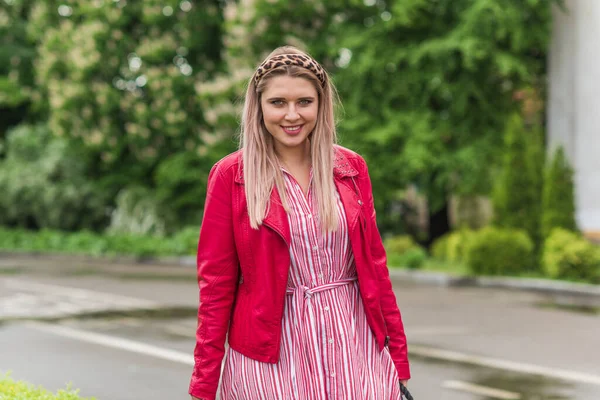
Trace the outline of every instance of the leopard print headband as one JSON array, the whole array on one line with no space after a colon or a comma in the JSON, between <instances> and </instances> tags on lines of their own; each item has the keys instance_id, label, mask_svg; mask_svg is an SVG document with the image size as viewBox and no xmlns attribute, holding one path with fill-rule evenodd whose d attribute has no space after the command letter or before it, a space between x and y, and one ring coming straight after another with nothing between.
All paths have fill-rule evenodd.
<instances>
[{"instance_id":1,"label":"leopard print headband","mask_svg":"<svg viewBox=\"0 0 600 400\"><path fill-rule=\"evenodd\" d=\"M284 54L271 57L262 63L257 69L254 76L255 85L257 85L263 76L270 71L276 68L287 65L293 65L302 67L309 70L315 74L322 86L325 86L325 72L318 62L311 58L311 57L299 54Z\"/></svg>"}]
</instances>

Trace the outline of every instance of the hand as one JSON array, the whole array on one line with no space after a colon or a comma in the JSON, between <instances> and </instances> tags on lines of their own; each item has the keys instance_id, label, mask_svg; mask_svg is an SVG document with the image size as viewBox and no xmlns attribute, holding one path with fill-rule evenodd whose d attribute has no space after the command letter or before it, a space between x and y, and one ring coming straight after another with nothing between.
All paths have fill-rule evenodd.
<instances>
[{"instance_id":1,"label":"hand","mask_svg":"<svg viewBox=\"0 0 600 400\"><path fill-rule=\"evenodd\" d=\"M408 381L409 380L400 380L400 382L403 386L407 387Z\"/></svg>"}]
</instances>

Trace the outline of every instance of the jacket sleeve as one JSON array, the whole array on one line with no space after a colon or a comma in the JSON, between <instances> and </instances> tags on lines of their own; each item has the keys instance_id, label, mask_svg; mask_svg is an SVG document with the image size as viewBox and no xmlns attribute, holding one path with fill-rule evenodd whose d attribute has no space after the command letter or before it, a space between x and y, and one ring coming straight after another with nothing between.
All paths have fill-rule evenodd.
<instances>
[{"instance_id":1,"label":"jacket sleeve","mask_svg":"<svg viewBox=\"0 0 600 400\"><path fill-rule=\"evenodd\" d=\"M205 400L214 400L220 377L221 365L224 354L224 346L238 279L238 258L235 245L232 216L232 193L233 177L227 180L217 163L209 173L207 193L198 246L197 259L199 294L198 322L194 355L195 364L190 384L189 393L195 397Z\"/></svg>"},{"instance_id":2,"label":"jacket sleeve","mask_svg":"<svg viewBox=\"0 0 600 400\"><path fill-rule=\"evenodd\" d=\"M408 354L407 341L401 316L391 282L387 265L387 257L377 225L376 218L376 213L373 199L372 186L366 162L361 158L362 166L360 174L363 178L364 185L361 191L364 199L366 200L366 212L370 213L369 221L371 236L371 253L375 266L378 271L379 275L380 304L388 332L389 338L388 348L397 370L400 379L410 379L410 372Z\"/></svg>"}]
</instances>

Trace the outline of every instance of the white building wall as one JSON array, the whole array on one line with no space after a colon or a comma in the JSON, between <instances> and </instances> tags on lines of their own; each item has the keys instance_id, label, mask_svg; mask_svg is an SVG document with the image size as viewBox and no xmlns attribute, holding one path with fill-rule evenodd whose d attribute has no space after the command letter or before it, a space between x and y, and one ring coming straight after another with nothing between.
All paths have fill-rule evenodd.
<instances>
[{"instance_id":1,"label":"white building wall","mask_svg":"<svg viewBox=\"0 0 600 400\"><path fill-rule=\"evenodd\" d=\"M575 170L575 192L578 226L587 234L594 237L600 237L600 0L566 0L567 13L556 7L554 11L553 34L549 60L549 78L548 130L549 150L553 151L559 143L563 145Z\"/></svg>"}]
</instances>

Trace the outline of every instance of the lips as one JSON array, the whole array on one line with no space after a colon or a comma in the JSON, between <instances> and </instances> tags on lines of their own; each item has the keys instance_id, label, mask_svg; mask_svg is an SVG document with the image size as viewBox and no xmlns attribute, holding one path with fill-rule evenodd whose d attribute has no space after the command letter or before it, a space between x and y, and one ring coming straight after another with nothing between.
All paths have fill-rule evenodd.
<instances>
[{"instance_id":1,"label":"lips","mask_svg":"<svg viewBox=\"0 0 600 400\"><path fill-rule=\"evenodd\" d=\"M293 126L281 126L285 133L286 133L289 135L295 135L301 132L303 125L297 125Z\"/></svg>"}]
</instances>

